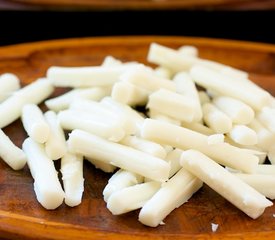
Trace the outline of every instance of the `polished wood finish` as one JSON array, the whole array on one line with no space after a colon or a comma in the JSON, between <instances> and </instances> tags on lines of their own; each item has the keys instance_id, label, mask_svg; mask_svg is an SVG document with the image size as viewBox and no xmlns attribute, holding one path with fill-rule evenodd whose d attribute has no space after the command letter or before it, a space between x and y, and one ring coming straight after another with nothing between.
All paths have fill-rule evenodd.
<instances>
[{"instance_id":1,"label":"polished wood finish","mask_svg":"<svg viewBox=\"0 0 275 240\"><path fill-rule=\"evenodd\" d=\"M7 8L10 7L11 9L20 8L24 9L28 7L33 10L46 9L52 9L54 10L59 9L82 10L143 10L147 9L148 10L187 9L214 10L218 9L227 10L264 10L275 9L275 0L76 0L38 0L0 0L0 8L2 1L2 6Z\"/></svg>"},{"instance_id":2,"label":"polished wood finish","mask_svg":"<svg viewBox=\"0 0 275 240\"><path fill-rule=\"evenodd\" d=\"M127 240L152 239L158 240L179 239L246 239L255 240L275 238L275 227L274 220L275 206L266 209L265 213L257 220L252 220L209 188L205 186L191 198L189 202L172 212L165 220L165 225L154 228L145 227L137 221L138 210L121 216L113 216L107 209L102 197L102 191L110 175L97 170L90 164L85 161L85 190L82 203L79 207L70 208L64 204L54 211L47 211L36 201L33 189L33 180L27 167L20 171L13 171L4 162L0 160L0 237L6 239L104 239ZM215 60L249 71L252 79L260 85L275 95L275 45L197 38L171 37L125 37L91 38L51 41L0 47L0 73L9 72L17 73L23 84L27 84L39 77L45 76L46 69L53 65L72 66L99 65L106 55L112 55L125 61L135 60L146 63L146 56L150 42L157 42L175 48L185 44L193 44L199 48L202 57ZM26 135L19 120L4 129L4 130L18 146L21 146ZM220 224L217 232L213 233L211 229L211 223ZM58 88L54 95L60 94L63 90Z\"/></svg>"}]
</instances>

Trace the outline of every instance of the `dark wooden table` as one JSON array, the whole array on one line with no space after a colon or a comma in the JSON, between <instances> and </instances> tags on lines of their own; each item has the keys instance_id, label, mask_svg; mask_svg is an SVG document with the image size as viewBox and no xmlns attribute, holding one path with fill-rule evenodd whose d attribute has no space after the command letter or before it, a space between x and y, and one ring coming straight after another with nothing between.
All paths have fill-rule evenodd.
<instances>
[{"instance_id":1,"label":"dark wooden table","mask_svg":"<svg viewBox=\"0 0 275 240\"><path fill-rule=\"evenodd\" d=\"M207 9L214 10L266 10L275 9L275 0L158 0L160 1L152 0L83 0L38 0L0 0L0 8L22 10L28 9L35 10L43 10L47 9L56 10L60 9L75 10L145 10L155 10L182 9L203 10Z\"/></svg>"}]
</instances>

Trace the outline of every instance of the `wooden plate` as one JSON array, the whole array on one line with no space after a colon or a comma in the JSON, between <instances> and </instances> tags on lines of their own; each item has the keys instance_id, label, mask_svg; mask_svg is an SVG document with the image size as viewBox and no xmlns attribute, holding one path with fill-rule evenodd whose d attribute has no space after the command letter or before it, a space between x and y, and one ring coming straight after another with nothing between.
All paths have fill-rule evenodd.
<instances>
[{"instance_id":1,"label":"wooden plate","mask_svg":"<svg viewBox=\"0 0 275 240\"><path fill-rule=\"evenodd\" d=\"M37 202L33 190L33 181L27 167L20 171L13 171L2 161L0 161L0 238L25 239L140 239L228 239L275 239L275 206L266 209L265 213L257 220L253 220L248 217L206 186L193 196L190 201L174 211L165 220L165 225L154 228L145 227L137 221L138 211L133 212L120 216L113 216L106 208L102 196L102 191L110 175L95 170L91 164L85 162L85 191L82 204L74 208L68 207L64 204L54 211L48 211L42 208ZM135 60L146 63L146 56L149 44L155 42L176 48L184 44L193 44L199 48L202 57L216 60L249 71L253 80L275 95L275 46L273 45L221 40L177 37L155 37L126 37L90 38L42 42L10 46L0 48L0 73L11 72L18 74L24 84L29 83L39 77L45 76L46 69L52 65L77 66L100 64L106 55L112 55L125 61ZM26 135L19 120L3 130L20 146ZM211 230L211 223L219 224L218 232L213 233Z\"/></svg>"}]
</instances>

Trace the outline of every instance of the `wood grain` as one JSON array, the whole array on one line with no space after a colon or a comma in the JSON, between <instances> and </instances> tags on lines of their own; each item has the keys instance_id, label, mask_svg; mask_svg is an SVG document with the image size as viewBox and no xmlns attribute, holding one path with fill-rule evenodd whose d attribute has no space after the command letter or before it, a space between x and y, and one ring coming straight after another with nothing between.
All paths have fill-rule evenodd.
<instances>
[{"instance_id":1,"label":"wood grain","mask_svg":"<svg viewBox=\"0 0 275 240\"><path fill-rule=\"evenodd\" d=\"M252 239L275 239L275 227L274 220L275 206L268 208L258 220L252 220L205 185L190 201L174 211L165 220L166 225L155 228L145 227L137 221L138 210L121 216L112 216L105 206L102 196L102 191L110 175L98 171L90 163L85 163L85 190L82 204L74 209L64 205L53 211L44 210L37 202L33 190L33 181L27 167L20 171L13 171L2 161L0 161L0 237L7 239L116 239L167 239ZM154 41L175 48L185 44L193 44L199 48L202 57L212 59L248 71L254 81L275 95L275 45L196 38L172 37L151 37L130 37L88 38L41 42L0 48L0 73L9 72L17 73L23 84L27 84L39 77L44 76L48 67L52 65L73 66L96 65L100 64L106 55L112 55L125 61L135 60L146 63L146 56L149 44ZM18 146L21 146L26 135L19 120L4 130ZM211 223L219 224L218 231L213 234L211 230ZM53 95L59 95L63 90L58 89Z\"/></svg>"},{"instance_id":2,"label":"wood grain","mask_svg":"<svg viewBox=\"0 0 275 240\"><path fill-rule=\"evenodd\" d=\"M273 0L203 0L99 0L77 0L79 1L71 0L39 0L41 1L33 0L0 0L0 3L3 2L3 5L7 7L9 3L11 7L16 8L24 8L28 7L33 10L46 9L54 9L87 10L148 10L187 9L214 10L218 9L227 10L264 10L275 9L275 1Z\"/></svg>"}]
</instances>

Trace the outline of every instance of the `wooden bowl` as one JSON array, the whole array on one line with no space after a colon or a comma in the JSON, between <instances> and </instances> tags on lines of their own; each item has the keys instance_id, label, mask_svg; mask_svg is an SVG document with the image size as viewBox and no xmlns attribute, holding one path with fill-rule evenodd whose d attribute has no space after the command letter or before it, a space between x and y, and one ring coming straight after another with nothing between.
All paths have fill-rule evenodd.
<instances>
[{"instance_id":1,"label":"wooden bowl","mask_svg":"<svg viewBox=\"0 0 275 240\"><path fill-rule=\"evenodd\" d=\"M27 167L20 171L14 171L0 160L0 237L7 239L116 239L148 239L163 240L174 239L251 239L275 239L275 221L274 217L275 207L267 208L264 214L256 220L251 219L205 185L185 204L171 213L165 220L165 225L154 228L146 227L137 221L139 210L119 216L113 216L107 209L102 197L102 191L110 175L97 170L90 163L85 163L84 175L85 179L85 189L82 204L77 207L71 208L64 204L54 211L46 211L36 200L33 188L33 180ZM124 61L138 61L146 63L146 56L150 42L157 42L175 48L185 44L194 45L199 48L201 57L215 60L248 71L255 82L275 95L275 45L199 38L171 37L131 37L115 37L74 39L32 43L4 47L0 47L0 73L11 72L19 76L23 84L27 84L39 77L45 76L47 68L53 65L72 66L99 65L106 55L112 55ZM20 148L26 135L19 120L3 129ZM218 232L212 232L211 223L219 224ZM61 92L57 91L53 95L57 95Z\"/></svg>"}]
</instances>

